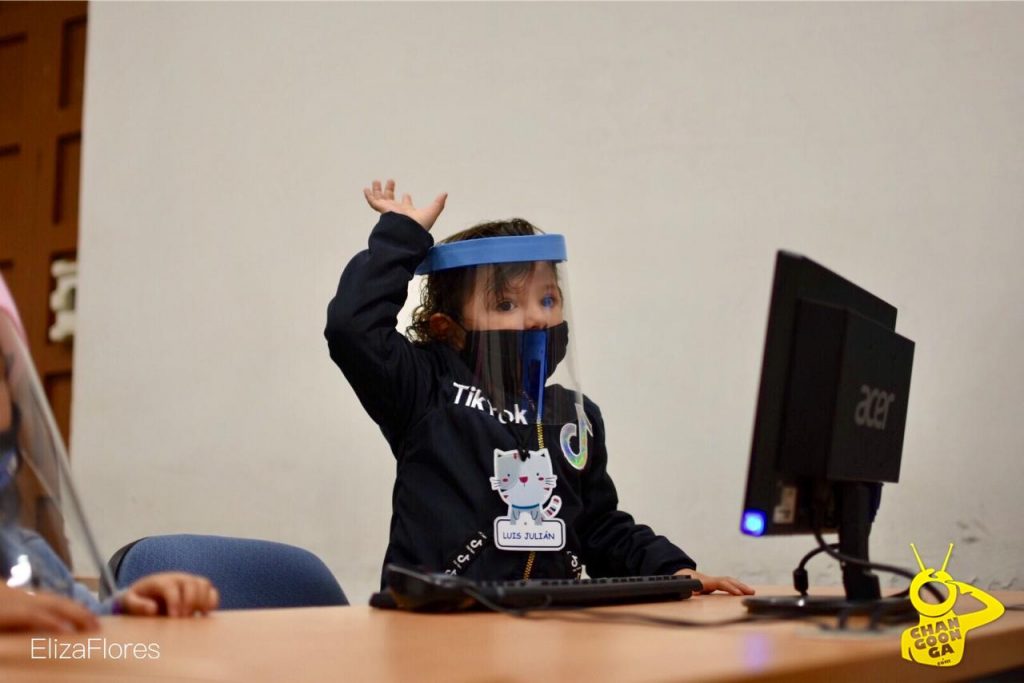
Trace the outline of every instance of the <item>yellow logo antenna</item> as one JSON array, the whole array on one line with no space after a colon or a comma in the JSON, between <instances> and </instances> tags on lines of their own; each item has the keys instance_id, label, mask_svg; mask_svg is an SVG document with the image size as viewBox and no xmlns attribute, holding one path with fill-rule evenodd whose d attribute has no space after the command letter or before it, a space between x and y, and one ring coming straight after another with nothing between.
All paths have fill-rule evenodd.
<instances>
[{"instance_id":1,"label":"yellow logo antenna","mask_svg":"<svg viewBox=\"0 0 1024 683\"><path fill-rule=\"evenodd\" d=\"M911 547L921 572L926 571L926 567L921 558L918 552L914 543L910 543ZM948 561L948 554L947 559Z\"/></svg>"},{"instance_id":2,"label":"yellow logo antenna","mask_svg":"<svg viewBox=\"0 0 1024 683\"><path fill-rule=\"evenodd\" d=\"M950 559L953 547L953 543L950 543L945 559L939 572L945 572L948 563Z\"/></svg>"}]
</instances>

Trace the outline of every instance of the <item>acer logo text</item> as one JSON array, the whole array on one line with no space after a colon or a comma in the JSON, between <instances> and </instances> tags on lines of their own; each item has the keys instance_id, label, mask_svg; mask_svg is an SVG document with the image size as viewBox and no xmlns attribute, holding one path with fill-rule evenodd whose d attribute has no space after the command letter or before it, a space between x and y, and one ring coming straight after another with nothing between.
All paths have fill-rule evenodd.
<instances>
[{"instance_id":1,"label":"acer logo text","mask_svg":"<svg viewBox=\"0 0 1024 683\"><path fill-rule=\"evenodd\" d=\"M863 384L860 389L862 396L855 409L854 420L857 425L881 430L885 428L890 406L895 399L895 394L879 389L872 388Z\"/></svg>"}]
</instances>

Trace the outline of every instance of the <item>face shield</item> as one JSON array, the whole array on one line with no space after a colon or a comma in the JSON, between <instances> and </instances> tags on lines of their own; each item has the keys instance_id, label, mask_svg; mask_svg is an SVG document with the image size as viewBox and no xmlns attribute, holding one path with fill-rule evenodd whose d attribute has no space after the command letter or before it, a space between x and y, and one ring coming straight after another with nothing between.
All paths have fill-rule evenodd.
<instances>
[{"instance_id":1,"label":"face shield","mask_svg":"<svg viewBox=\"0 0 1024 683\"><path fill-rule=\"evenodd\" d=\"M0 277L0 579L9 586L33 590L42 589L67 595L73 592L72 576L97 577L113 586L106 566L99 554L71 481L66 451L29 353L16 309L4 282Z\"/></svg>"},{"instance_id":2,"label":"face shield","mask_svg":"<svg viewBox=\"0 0 1024 683\"><path fill-rule=\"evenodd\" d=\"M566 264L565 240L561 235L528 235L477 238L434 246L416 272L437 279L445 289L454 293L452 309L439 312L454 324L447 341L458 351L471 380L465 395L501 420L514 424L557 426L576 424L582 412L582 397L573 348L573 330Z\"/></svg>"}]
</instances>

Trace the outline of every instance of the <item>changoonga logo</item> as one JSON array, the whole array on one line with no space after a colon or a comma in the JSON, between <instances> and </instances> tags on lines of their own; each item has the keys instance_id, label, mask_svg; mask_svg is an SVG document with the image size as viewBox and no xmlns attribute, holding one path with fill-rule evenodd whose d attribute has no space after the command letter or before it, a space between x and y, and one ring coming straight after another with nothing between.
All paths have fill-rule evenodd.
<instances>
[{"instance_id":1,"label":"changoonga logo","mask_svg":"<svg viewBox=\"0 0 1024 683\"><path fill-rule=\"evenodd\" d=\"M901 652L904 659L927 665L944 667L957 665L962 659L966 645L966 634L997 619L1005 612L1004 606L992 596L969 584L954 580L946 570L954 546L951 542L941 569L926 568L915 546L911 545L920 570L913 580L909 590L910 598L919 615L919 625L904 630L901 639ZM983 604L982 609L959 615L953 610L959 595L969 595ZM921 591L929 583L940 584L947 594L946 599L939 603L925 601L921 596Z\"/></svg>"}]
</instances>

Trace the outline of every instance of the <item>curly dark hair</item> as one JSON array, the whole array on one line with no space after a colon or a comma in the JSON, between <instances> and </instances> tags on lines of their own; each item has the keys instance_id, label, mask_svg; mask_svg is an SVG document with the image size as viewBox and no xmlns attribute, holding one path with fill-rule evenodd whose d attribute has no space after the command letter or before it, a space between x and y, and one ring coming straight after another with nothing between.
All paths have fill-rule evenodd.
<instances>
[{"instance_id":1,"label":"curly dark hair","mask_svg":"<svg viewBox=\"0 0 1024 683\"><path fill-rule=\"evenodd\" d=\"M463 306L473 284L475 268L469 267L437 271L426 276L421 287L421 299L412 316L412 324L405 330L409 339L420 344L444 340L435 338L431 333L429 321L434 314L443 313L461 324ZM504 236L526 236L544 233L529 222L520 218L512 218L507 220L484 222L457 233L440 242L444 244L474 239ZM506 283L524 275L529 265L520 263L509 263L495 268L492 281L488 283L488 289L493 292L503 291Z\"/></svg>"}]
</instances>

